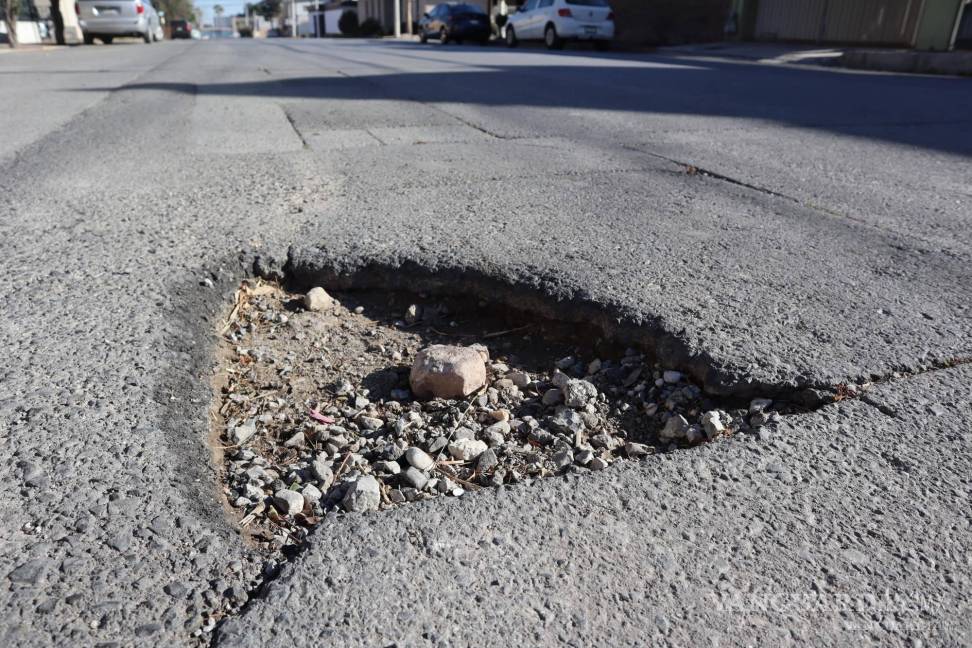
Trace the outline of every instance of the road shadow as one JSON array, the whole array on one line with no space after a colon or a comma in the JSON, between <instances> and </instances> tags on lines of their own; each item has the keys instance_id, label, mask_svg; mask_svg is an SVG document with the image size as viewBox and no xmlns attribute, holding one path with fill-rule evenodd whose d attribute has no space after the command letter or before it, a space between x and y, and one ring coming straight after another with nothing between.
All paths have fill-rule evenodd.
<instances>
[{"instance_id":1,"label":"road shadow","mask_svg":"<svg viewBox=\"0 0 972 648\"><path fill-rule=\"evenodd\" d=\"M972 83L960 78L841 72L820 68L800 68L681 58L647 54L576 51L514 50L475 46L446 46L432 50L417 43L342 41L341 46L324 49L313 43L270 43L256 46L286 49L316 60L333 71L326 75L252 81L197 84L174 82L135 83L105 90L154 90L206 95L271 97L288 99L355 100L381 99L503 107L588 109L646 115L720 117L762 121L898 143L972 156ZM368 69L374 73L351 76L333 73L349 65ZM390 63L360 58L377 53L395 56ZM415 71L401 71L409 62L414 62ZM442 51L454 54L443 60Z\"/></svg>"}]
</instances>

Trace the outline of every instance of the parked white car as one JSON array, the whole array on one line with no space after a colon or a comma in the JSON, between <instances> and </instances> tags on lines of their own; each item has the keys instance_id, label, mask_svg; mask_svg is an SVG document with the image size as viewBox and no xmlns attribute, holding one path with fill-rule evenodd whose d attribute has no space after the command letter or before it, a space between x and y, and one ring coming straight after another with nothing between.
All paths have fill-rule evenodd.
<instances>
[{"instance_id":1,"label":"parked white car","mask_svg":"<svg viewBox=\"0 0 972 648\"><path fill-rule=\"evenodd\" d=\"M162 40L164 35L159 16L152 4L151 0L77 0L75 7L85 44L92 44L96 38L109 45L115 37L132 36L142 38L146 44Z\"/></svg>"},{"instance_id":2,"label":"parked white car","mask_svg":"<svg viewBox=\"0 0 972 648\"><path fill-rule=\"evenodd\" d=\"M597 49L607 49L614 36L614 14L606 0L527 0L518 10L510 15L504 29L507 47L515 47L519 40L543 40L548 49L561 49L566 40L578 40L593 41Z\"/></svg>"}]
</instances>

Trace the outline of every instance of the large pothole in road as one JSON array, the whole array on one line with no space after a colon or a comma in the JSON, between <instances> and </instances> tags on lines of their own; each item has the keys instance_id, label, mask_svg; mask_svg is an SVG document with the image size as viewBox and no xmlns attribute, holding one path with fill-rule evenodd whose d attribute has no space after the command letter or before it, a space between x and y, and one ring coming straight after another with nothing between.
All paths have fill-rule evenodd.
<instances>
[{"instance_id":1,"label":"large pothole in road","mask_svg":"<svg viewBox=\"0 0 972 648\"><path fill-rule=\"evenodd\" d=\"M214 434L222 463L225 496L249 538L273 551L300 544L308 532L329 513L383 510L441 497L463 497L482 488L528 483L541 478L608 469L614 462L641 459L662 451L690 447L754 428L779 415L765 399L735 407L713 400L679 371L657 365L644 350L617 345L592 328L538 318L511 308L462 299L380 292L335 293L317 310L306 308L303 294L294 294L275 284L252 279L241 285L227 323L222 327ZM412 392L411 370L419 353L432 345L458 346L485 370L485 381L474 376L465 396L434 398Z\"/></svg>"}]
</instances>

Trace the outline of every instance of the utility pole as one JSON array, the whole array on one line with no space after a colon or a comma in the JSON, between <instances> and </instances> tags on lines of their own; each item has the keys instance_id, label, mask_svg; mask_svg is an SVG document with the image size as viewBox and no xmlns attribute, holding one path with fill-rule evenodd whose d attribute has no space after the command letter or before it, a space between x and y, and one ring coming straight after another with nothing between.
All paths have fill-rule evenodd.
<instances>
[{"instance_id":1,"label":"utility pole","mask_svg":"<svg viewBox=\"0 0 972 648\"><path fill-rule=\"evenodd\" d=\"M406 4L406 32L409 36L413 34L413 10L414 0L405 0Z\"/></svg>"},{"instance_id":2,"label":"utility pole","mask_svg":"<svg viewBox=\"0 0 972 648\"><path fill-rule=\"evenodd\" d=\"M401 0L393 0L394 10L393 14L394 20L394 36L399 39L401 35Z\"/></svg>"},{"instance_id":3,"label":"utility pole","mask_svg":"<svg viewBox=\"0 0 972 648\"><path fill-rule=\"evenodd\" d=\"M296 0L291 0L291 13L292 37L295 38L297 37L297 24L296 19L297 14L296 7Z\"/></svg>"}]
</instances>

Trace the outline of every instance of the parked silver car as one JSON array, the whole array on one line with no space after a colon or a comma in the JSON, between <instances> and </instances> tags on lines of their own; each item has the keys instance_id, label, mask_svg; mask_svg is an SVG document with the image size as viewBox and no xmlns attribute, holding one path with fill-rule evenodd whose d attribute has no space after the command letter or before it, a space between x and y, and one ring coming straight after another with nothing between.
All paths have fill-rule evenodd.
<instances>
[{"instance_id":1,"label":"parked silver car","mask_svg":"<svg viewBox=\"0 0 972 648\"><path fill-rule=\"evenodd\" d=\"M159 15L149 0L78 0L75 4L75 8L86 44L92 44L96 38L109 45L115 36L133 36L142 38L147 43L163 40L164 35Z\"/></svg>"}]
</instances>

